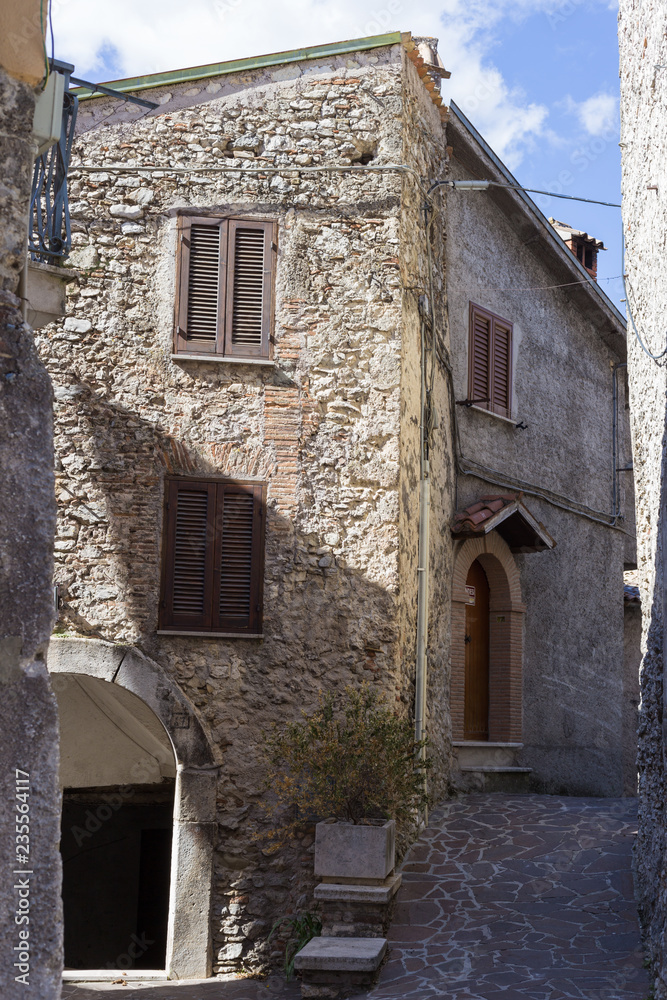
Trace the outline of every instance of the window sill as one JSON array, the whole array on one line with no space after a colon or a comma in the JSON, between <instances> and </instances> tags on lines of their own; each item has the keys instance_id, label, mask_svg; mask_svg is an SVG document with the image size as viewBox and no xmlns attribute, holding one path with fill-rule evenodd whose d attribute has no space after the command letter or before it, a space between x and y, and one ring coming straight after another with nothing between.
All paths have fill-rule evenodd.
<instances>
[{"instance_id":1,"label":"window sill","mask_svg":"<svg viewBox=\"0 0 667 1000\"><path fill-rule=\"evenodd\" d=\"M471 405L469 409L478 412L495 419L509 424L515 427L518 422L520 422L518 417L516 418L509 418L475 405Z\"/></svg>"},{"instance_id":2,"label":"window sill","mask_svg":"<svg viewBox=\"0 0 667 1000\"><path fill-rule=\"evenodd\" d=\"M230 633L214 632L192 631L162 630L157 630L157 635L164 636L184 636L225 639L230 638L257 639L264 639L264 633Z\"/></svg>"},{"instance_id":3,"label":"window sill","mask_svg":"<svg viewBox=\"0 0 667 1000\"><path fill-rule=\"evenodd\" d=\"M276 367L276 362L271 359L261 358L241 358L218 355L206 354L202 355L181 353L179 354L171 354L171 359L175 361L200 361L231 364L236 364L253 365L269 367Z\"/></svg>"}]
</instances>

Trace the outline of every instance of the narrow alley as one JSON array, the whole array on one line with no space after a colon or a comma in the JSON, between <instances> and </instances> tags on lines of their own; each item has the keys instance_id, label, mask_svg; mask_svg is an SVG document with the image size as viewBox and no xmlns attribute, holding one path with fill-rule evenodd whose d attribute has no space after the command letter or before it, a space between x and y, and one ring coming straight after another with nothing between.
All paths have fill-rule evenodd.
<instances>
[{"instance_id":1,"label":"narrow alley","mask_svg":"<svg viewBox=\"0 0 667 1000\"><path fill-rule=\"evenodd\" d=\"M636 802L632 799L601 799L528 795L474 794L445 804L432 814L430 824L403 864L403 883L389 935L390 953L377 985L368 995L368 1000L423 1000L440 996L455 1000L646 1000L650 981L643 965L631 868L632 842L636 827ZM266 981L211 981L206 984L64 986L63 1000L100 1000L118 992L128 1000L258 1000L263 997L284 1000L300 995L296 984L284 985L275 975Z\"/></svg>"}]
</instances>

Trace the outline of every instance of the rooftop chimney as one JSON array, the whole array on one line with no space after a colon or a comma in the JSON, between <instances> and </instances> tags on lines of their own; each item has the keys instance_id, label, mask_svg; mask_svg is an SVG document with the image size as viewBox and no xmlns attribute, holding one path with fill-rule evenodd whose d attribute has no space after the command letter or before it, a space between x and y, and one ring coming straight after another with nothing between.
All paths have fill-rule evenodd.
<instances>
[{"instance_id":1,"label":"rooftop chimney","mask_svg":"<svg viewBox=\"0 0 667 1000\"><path fill-rule=\"evenodd\" d=\"M441 58L438 52L438 38L422 36L412 36L412 40L417 48L419 55L424 61L425 67L429 72L437 87L440 89L441 79L450 79L451 73L445 69Z\"/></svg>"},{"instance_id":2,"label":"rooftop chimney","mask_svg":"<svg viewBox=\"0 0 667 1000\"><path fill-rule=\"evenodd\" d=\"M577 230L568 225L553 218L549 218L549 222L571 251L593 279L597 281L597 255L599 250L606 250L602 241L596 239L585 232Z\"/></svg>"}]
</instances>

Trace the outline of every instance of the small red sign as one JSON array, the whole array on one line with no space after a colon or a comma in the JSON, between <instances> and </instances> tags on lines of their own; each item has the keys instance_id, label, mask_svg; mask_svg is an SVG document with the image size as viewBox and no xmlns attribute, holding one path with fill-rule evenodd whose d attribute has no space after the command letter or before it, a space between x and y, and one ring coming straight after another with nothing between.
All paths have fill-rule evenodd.
<instances>
[{"instance_id":1,"label":"small red sign","mask_svg":"<svg viewBox=\"0 0 667 1000\"><path fill-rule=\"evenodd\" d=\"M466 593L466 604L474 606L476 602L475 600L476 596L476 590L474 586L466 585L465 589Z\"/></svg>"}]
</instances>

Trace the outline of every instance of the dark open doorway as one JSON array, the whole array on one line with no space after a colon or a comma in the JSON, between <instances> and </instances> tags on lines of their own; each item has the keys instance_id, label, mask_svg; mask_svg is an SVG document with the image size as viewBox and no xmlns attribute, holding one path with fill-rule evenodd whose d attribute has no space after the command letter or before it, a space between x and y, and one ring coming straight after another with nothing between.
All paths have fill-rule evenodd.
<instances>
[{"instance_id":1,"label":"dark open doorway","mask_svg":"<svg viewBox=\"0 0 667 1000\"><path fill-rule=\"evenodd\" d=\"M61 851L63 860L63 897L65 940L65 967L72 969L164 969L166 955L174 785L172 780L154 788L137 786L65 790L63 800Z\"/></svg>"}]
</instances>

